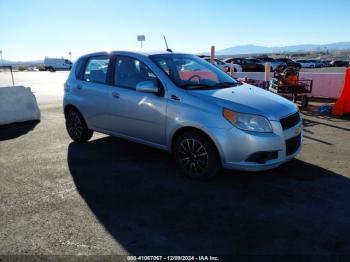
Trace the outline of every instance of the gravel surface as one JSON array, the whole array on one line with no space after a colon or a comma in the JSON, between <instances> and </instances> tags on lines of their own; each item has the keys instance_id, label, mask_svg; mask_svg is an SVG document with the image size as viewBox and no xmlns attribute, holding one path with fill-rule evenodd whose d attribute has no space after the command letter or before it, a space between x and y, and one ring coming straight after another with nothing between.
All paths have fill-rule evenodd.
<instances>
[{"instance_id":1,"label":"gravel surface","mask_svg":"<svg viewBox=\"0 0 350 262\"><path fill-rule=\"evenodd\" d=\"M59 85L52 78L65 78L61 75L45 73L44 83L54 81L54 85L48 84L45 88L36 88L36 82L31 85L36 92L42 114L42 121L0 126L0 254L69 255L103 255L114 254L167 255L191 254L222 255L246 254L283 255L297 254L310 255L350 254L350 118L335 118L316 115L311 112L305 112L305 138L303 151L296 159L274 170L256 173L225 171L216 179L204 182L190 180L181 175L170 156L164 152L134 143L96 133L90 142L83 144L73 143L66 133L61 105L62 97L57 89ZM30 83L30 79L22 79L23 83Z\"/></svg>"}]
</instances>

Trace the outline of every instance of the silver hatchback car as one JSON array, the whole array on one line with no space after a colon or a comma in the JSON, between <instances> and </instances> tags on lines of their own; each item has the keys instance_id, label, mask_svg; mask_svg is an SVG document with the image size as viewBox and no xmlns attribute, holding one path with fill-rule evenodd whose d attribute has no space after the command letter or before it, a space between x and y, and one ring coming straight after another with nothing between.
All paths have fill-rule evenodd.
<instances>
[{"instance_id":1,"label":"silver hatchback car","mask_svg":"<svg viewBox=\"0 0 350 262\"><path fill-rule=\"evenodd\" d=\"M76 142L87 142L95 131L146 144L172 153L185 174L193 178L211 177L219 173L221 168L256 171L274 168L296 156L301 149L303 132L302 121L296 105L284 98L259 88L238 82L214 66L196 56L188 54L164 52L156 53L141 53L121 51L88 54L81 57L74 65L65 84L64 109L68 134Z\"/></svg>"}]
</instances>

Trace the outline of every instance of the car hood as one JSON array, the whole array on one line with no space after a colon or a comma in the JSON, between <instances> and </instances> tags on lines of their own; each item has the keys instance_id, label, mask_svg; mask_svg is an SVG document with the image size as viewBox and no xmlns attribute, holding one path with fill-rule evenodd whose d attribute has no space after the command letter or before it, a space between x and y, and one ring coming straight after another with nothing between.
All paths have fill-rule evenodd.
<instances>
[{"instance_id":1,"label":"car hood","mask_svg":"<svg viewBox=\"0 0 350 262\"><path fill-rule=\"evenodd\" d=\"M218 105L232 110L238 112L264 116L270 120L279 120L279 119L295 112L298 110L295 104L288 100L278 95L254 86L246 84L241 84L243 85L228 88L224 88L217 90L190 90L191 94L201 99L218 104Z\"/></svg>"}]
</instances>

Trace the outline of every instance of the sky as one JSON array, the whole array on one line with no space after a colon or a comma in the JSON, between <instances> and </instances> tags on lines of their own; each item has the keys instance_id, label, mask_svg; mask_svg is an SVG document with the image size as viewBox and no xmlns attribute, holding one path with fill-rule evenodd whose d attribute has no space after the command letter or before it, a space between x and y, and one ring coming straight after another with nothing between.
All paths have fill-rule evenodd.
<instances>
[{"instance_id":1,"label":"sky","mask_svg":"<svg viewBox=\"0 0 350 262\"><path fill-rule=\"evenodd\" d=\"M209 51L212 44L219 50L233 46L250 44L268 46L281 46L303 44L324 44L343 41L350 41L350 0L294 0L290 1L274 0L90 0L0 0L0 48L3 52L3 58L7 60L20 61L42 59L46 56L53 57L69 57L67 52L72 52L72 60L82 55L90 52L110 50L140 50L140 42L137 42L137 35L145 35L144 50L165 50L163 35L167 38L169 47L175 51L194 53Z\"/></svg>"}]
</instances>

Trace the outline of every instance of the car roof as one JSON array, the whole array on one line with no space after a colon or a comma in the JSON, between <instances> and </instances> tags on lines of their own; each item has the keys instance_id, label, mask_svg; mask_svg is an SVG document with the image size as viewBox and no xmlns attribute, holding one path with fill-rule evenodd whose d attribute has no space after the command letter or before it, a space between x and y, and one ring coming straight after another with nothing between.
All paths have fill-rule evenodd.
<instances>
[{"instance_id":1,"label":"car roof","mask_svg":"<svg viewBox=\"0 0 350 262\"><path fill-rule=\"evenodd\" d=\"M187 54L185 53L176 52L162 51L153 51L147 52L129 51L116 50L114 51L104 51L91 53L83 55L82 57L87 57L103 55L121 55L142 56L160 55L167 54Z\"/></svg>"},{"instance_id":2,"label":"car roof","mask_svg":"<svg viewBox=\"0 0 350 262\"><path fill-rule=\"evenodd\" d=\"M250 58L241 58L243 59L248 60L252 60L263 61L261 59L252 57L248 57Z\"/></svg>"},{"instance_id":3,"label":"car roof","mask_svg":"<svg viewBox=\"0 0 350 262\"><path fill-rule=\"evenodd\" d=\"M266 60L276 60L274 58L268 57L253 57L254 59L263 60L261 61Z\"/></svg>"}]
</instances>

